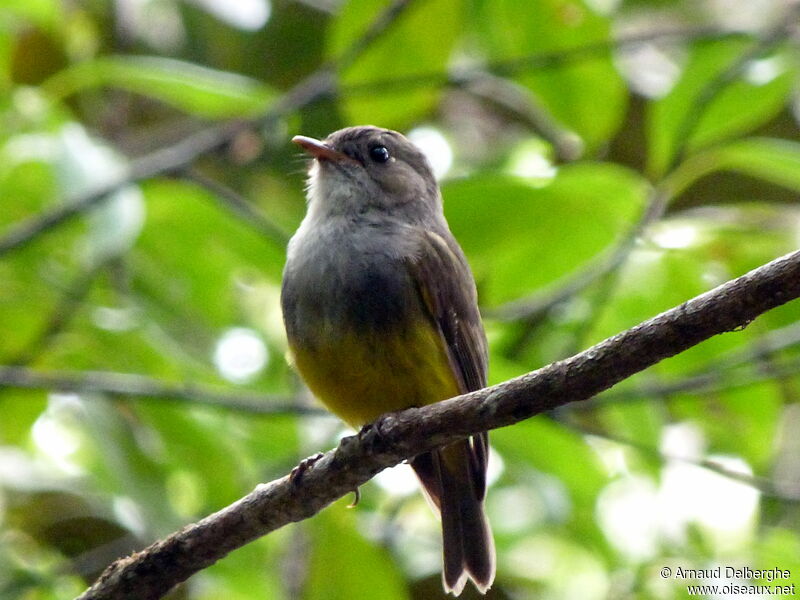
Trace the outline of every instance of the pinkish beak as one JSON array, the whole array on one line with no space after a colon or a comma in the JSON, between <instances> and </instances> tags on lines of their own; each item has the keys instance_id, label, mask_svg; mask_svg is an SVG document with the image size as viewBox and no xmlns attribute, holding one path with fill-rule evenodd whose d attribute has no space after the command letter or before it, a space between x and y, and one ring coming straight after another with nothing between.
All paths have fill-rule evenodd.
<instances>
[{"instance_id":1,"label":"pinkish beak","mask_svg":"<svg viewBox=\"0 0 800 600\"><path fill-rule=\"evenodd\" d=\"M321 141L307 136L297 135L292 138L292 142L300 146L311 155L318 160L329 160L335 162L356 162L354 159L343 153L333 149Z\"/></svg>"}]
</instances>

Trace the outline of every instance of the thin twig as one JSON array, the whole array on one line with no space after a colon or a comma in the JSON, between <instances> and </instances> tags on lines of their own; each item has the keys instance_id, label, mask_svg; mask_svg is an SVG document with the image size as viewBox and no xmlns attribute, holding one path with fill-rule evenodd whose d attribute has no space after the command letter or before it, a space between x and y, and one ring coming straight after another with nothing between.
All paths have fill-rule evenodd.
<instances>
[{"instance_id":1,"label":"thin twig","mask_svg":"<svg viewBox=\"0 0 800 600\"><path fill-rule=\"evenodd\" d=\"M633 248L636 240L643 234L647 227L662 216L670 200L668 186L664 185L654 190L652 199L642 218L611 253L586 267L553 292L537 293L526 298L515 300L485 312L486 316L506 321L523 319L529 323L536 323L542 314L578 293L596 281L622 266ZM735 80L752 60L766 53L784 40L791 30L790 23L783 23L740 56L737 60L702 90L691 111L686 116L679 129L680 144L676 150L673 165L677 164L685 151L686 144L706 109L728 84ZM627 40L631 43L641 43L641 37L633 36ZM796 13L800 8L794 8L791 12Z\"/></svg>"},{"instance_id":2,"label":"thin twig","mask_svg":"<svg viewBox=\"0 0 800 600\"><path fill-rule=\"evenodd\" d=\"M382 35L393 25L397 22L413 0L396 0L381 12L365 31L337 58L336 65L338 70L346 69L354 62Z\"/></svg>"},{"instance_id":3,"label":"thin twig","mask_svg":"<svg viewBox=\"0 0 800 600\"><path fill-rule=\"evenodd\" d=\"M293 403L289 397L282 397L190 384L173 383L141 375L99 371L43 371L12 365L0 366L0 387L36 389L84 394L97 393L134 398L183 401L248 413L266 415L324 415L326 411ZM760 369L764 358L773 353L800 343L800 322L771 331L754 340L750 348L728 352L701 372L672 382L660 382L630 390L606 393L586 403L570 405L569 410L593 409L600 402L632 401L637 399L662 398L678 393L708 393L726 391L800 373L800 359ZM758 368L756 373L727 373L723 371L743 364L753 365Z\"/></svg>"},{"instance_id":4,"label":"thin twig","mask_svg":"<svg viewBox=\"0 0 800 600\"><path fill-rule=\"evenodd\" d=\"M646 401L656 398L666 399L677 394L688 393L708 395L748 387L755 384L800 374L800 358L776 365L771 364L762 371L743 373L738 370L733 372L727 371L710 371L682 378L669 382L659 382L604 394L585 404L577 405L570 409L583 410L591 410L603 405L633 402Z\"/></svg>"},{"instance_id":5,"label":"thin twig","mask_svg":"<svg viewBox=\"0 0 800 600\"><path fill-rule=\"evenodd\" d=\"M460 88L480 101L502 112L511 119L522 123L552 145L558 162L567 162L577 160L581 156L583 149L583 142L577 134L561 125L539 101L530 90L508 79L495 76L489 73L483 73L470 78L463 77Z\"/></svg>"},{"instance_id":6,"label":"thin twig","mask_svg":"<svg viewBox=\"0 0 800 600\"><path fill-rule=\"evenodd\" d=\"M184 402L259 414L281 415L320 414L320 409L298 405L291 397L241 391L237 392L225 388L199 385L192 383L173 383L141 375L98 371L41 371L19 366L0 366L0 388L40 389L49 391L87 395L96 394L105 394L128 397L144 397L153 399Z\"/></svg>"},{"instance_id":7,"label":"thin twig","mask_svg":"<svg viewBox=\"0 0 800 600\"><path fill-rule=\"evenodd\" d=\"M282 478L260 486L244 498L197 523L188 526L133 556L116 561L80 599L85 600L150 600L162 597L174 586L224 557L231 551L289 523L309 518L337 499L358 488L383 469L417 455L489 429L506 426L565 404L587 399L663 359L675 355L715 335L740 329L764 312L800 297L800 251L783 257L606 340L573 357L500 384L445 401L384 415L377 423L366 427L357 435L343 439L337 447L303 469L302 475Z\"/></svg>"},{"instance_id":8,"label":"thin twig","mask_svg":"<svg viewBox=\"0 0 800 600\"><path fill-rule=\"evenodd\" d=\"M608 273L616 269L624 263L637 241L651 224L660 219L668 203L669 198L665 190L657 188L651 191L649 200L640 218L613 249L607 254L593 261L552 291L540 292L528 297L515 300L483 311L484 316L502 321L513 321L518 320L533 321L559 304L571 298Z\"/></svg>"},{"instance_id":9,"label":"thin twig","mask_svg":"<svg viewBox=\"0 0 800 600\"><path fill-rule=\"evenodd\" d=\"M41 234L96 206L109 194L126 185L184 168L201 156L222 147L241 132L251 127L269 125L285 115L335 93L337 88L335 73L337 66L336 61L325 64L286 93L259 119L251 121L238 121L213 126L190 135L180 141L133 160L126 172L88 192L68 198L60 205L10 227L0 239L0 257L23 246ZM716 28L700 27L641 33L611 41L606 40L580 47L494 62L479 70L507 76L523 70L550 68L618 47L665 39L698 40L742 35ZM439 72L375 81L364 82L343 87L339 93L346 95L389 93L395 89L455 83L474 76L475 72L470 70L454 76ZM384 15L400 16L406 3L402 0L388 8L385 14L380 16L381 28L367 28L365 35L370 37L390 26L392 21ZM356 58L355 51L346 50L341 56L347 64ZM369 44L357 39L351 47L365 50Z\"/></svg>"},{"instance_id":10,"label":"thin twig","mask_svg":"<svg viewBox=\"0 0 800 600\"><path fill-rule=\"evenodd\" d=\"M68 221L72 218L93 208L103 201L108 195L127 185L181 168L199 156L221 147L247 126L242 122L234 122L202 130L170 146L162 148L131 162L126 170L97 186L91 191L69 197L62 203L37 215L12 226L4 236L0 237L0 256L20 248L41 234Z\"/></svg>"},{"instance_id":11,"label":"thin twig","mask_svg":"<svg viewBox=\"0 0 800 600\"><path fill-rule=\"evenodd\" d=\"M502 77L510 77L522 72L547 70L583 60L618 49L650 42L669 40L701 41L731 37L743 37L742 32L723 30L717 27L672 28L654 31L640 32L612 39L606 39L576 47L547 52L543 52L507 59L491 61L476 68L468 67L451 73L438 71L360 82L342 86L339 93L343 96L368 95L378 93L387 93L410 88L433 86L460 85L482 74L489 73Z\"/></svg>"},{"instance_id":12,"label":"thin twig","mask_svg":"<svg viewBox=\"0 0 800 600\"><path fill-rule=\"evenodd\" d=\"M333 94L336 88L335 70L338 65L335 61L323 65L316 71L293 87L259 118L249 121L236 121L210 127L193 134L178 142L131 161L125 171L97 186L94 190L67 198L62 204L12 226L0 239L0 256L20 248L41 234L95 207L111 193L124 186L162 174L178 171L193 163L197 158L224 146L241 132L255 126L268 126L278 119L326 96ZM377 36L386 31L401 14L409 0L398 0L379 16L374 25L370 27L343 52L341 61L348 64L357 58Z\"/></svg>"},{"instance_id":13,"label":"thin twig","mask_svg":"<svg viewBox=\"0 0 800 600\"><path fill-rule=\"evenodd\" d=\"M691 110L686 113L677 128L675 138L677 144L672 157L665 172L669 172L675 169L684 159L691 139L702 118L711 104L725 88L741 76L742 72L749 66L751 62L763 56L774 49L786 40L796 26L795 22L800 10L800 4L795 4L787 9L785 18L779 20L779 24L766 35L757 41L737 58L724 70L704 86L692 103Z\"/></svg>"},{"instance_id":14,"label":"thin twig","mask_svg":"<svg viewBox=\"0 0 800 600\"><path fill-rule=\"evenodd\" d=\"M290 235L269 219L251 203L232 189L216 180L205 175L196 169L188 168L178 172L180 176L205 188L216 196L222 205L265 238L271 241L280 248L284 248L289 240Z\"/></svg>"},{"instance_id":15,"label":"thin twig","mask_svg":"<svg viewBox=\"0 0 800 600\"><path fill-rule=\"evenodd\" d=\"M9 364L16 365L26 365L35 360L46 348L48 343L57 335L64 330L82 305L93 284L102 272L107 269L110 263L118 257L114 257L103 261L78 274L66 287L62 292L59 299L38 335L12 357L6 359Z\"/></svg>"},{"instance_id":16,"label":"thin twig","mask_svg":"<svg viewBox=\"0 0 800 600\"><path fill-rule=\"evenodd\" d=\"M607 432L572 421L560 420L558 422L583 434L592 436L607 440L619 445L629 447L642 454L663 463L677 462L697 467L750 487L769 497L788 503L800 503L800 497L787 495L779 492L773 482L766 478L747 474L729 469L711 459L695 459L684 456L669 454L635 441L613 435Z\"/></svg>"}]
</instances>

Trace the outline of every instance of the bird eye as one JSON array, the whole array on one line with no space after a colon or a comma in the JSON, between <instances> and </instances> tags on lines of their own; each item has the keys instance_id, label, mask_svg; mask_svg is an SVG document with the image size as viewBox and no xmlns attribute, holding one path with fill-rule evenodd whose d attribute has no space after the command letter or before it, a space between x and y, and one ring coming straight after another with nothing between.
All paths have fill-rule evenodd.
<instances>
[{"instance_id":1,"label":"bird eye","mask_svg":"<svg viewBox=\"0 0 800 600\"><path fill-rule=\"evenodd\" d=\"M369 151L370 158L375 162L380 163L386 163L390 159L390 155L388 149L384 146L373 146Z\"/></svg>"}]
</instances>

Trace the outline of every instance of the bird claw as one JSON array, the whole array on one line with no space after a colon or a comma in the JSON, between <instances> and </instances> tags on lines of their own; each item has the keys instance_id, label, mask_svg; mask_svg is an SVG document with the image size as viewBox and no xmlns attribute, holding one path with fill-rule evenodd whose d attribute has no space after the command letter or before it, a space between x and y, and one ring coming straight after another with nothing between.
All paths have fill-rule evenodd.
<instances>
[{"instance_id":1,"label":"bird claw","mask_svg":"<svg viewBox=\"0 0 800 600\"><path fill-rule=\"evenodd\" d=\"M291 470L289 477L289 481L294 484L297 484L305 473L307 471L319 460L323 457L323 454L319 452L304 459L296 466Z\"/></svg>"},{"instance_id":2,"label":"bird claw","mask_svg":"<svg viewBox=\"0 0 800 600\"><path fill-rule=\"evenodd\" d=\"M356 507L359 504L361 497L360 487L356 487L353 491L354 496L353 501L346 507L351 509Z\"/></svg>"},{"instance_id":3,"label":"bird claw","mask_svg":"<svg viewBox=\"0 0 800 600\"><path fill-rule=\"evenodd\" d=\"M381 415L374 421L363 426L359 431L357 435L359 441L363 441L370 434L374 435L376 439L382 442L386 439L382 430L382 426L389 417L386 415Z\"/></svg>"}]
</instances>

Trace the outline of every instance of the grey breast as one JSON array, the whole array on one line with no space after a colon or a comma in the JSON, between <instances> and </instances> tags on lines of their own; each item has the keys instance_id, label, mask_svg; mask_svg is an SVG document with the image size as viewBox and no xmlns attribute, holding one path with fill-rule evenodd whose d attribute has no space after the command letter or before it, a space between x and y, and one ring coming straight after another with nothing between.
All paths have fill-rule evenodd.
<instances>
[{"instance_id":1,"label":"grey breast","mask_svg":"<svg viewBox=\"0 0 800 600\"><path fill-rule=\"evenodd\" d=\"M402 326L421 308L418 293L405 265L402 249L406 240L398 238L401 233L390 228L351 223L344 227L321 227L293 241L285 271L282 294L282 305L288 334L299 343L312 344L326 333L335 335L341 332L368 333Z\"/></svg>"}]
</instances>

